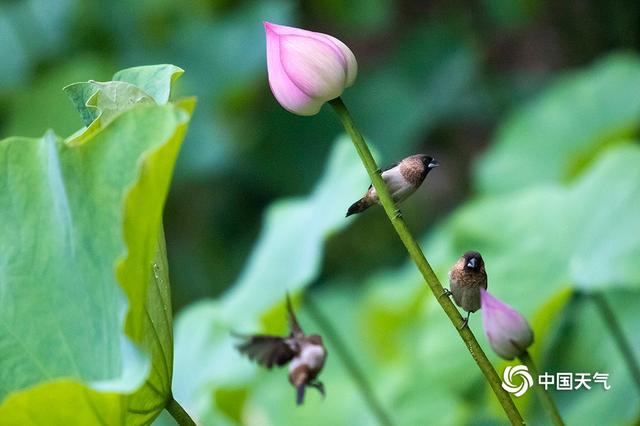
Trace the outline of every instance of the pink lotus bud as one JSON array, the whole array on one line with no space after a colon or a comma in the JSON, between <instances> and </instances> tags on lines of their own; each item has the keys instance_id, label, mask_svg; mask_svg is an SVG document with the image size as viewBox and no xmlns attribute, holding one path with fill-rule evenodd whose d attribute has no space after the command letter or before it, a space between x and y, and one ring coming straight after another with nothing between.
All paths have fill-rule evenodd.
<instances>
[{"instance_id":1,"label":"pink lotus bud","mask_svg":"<svg viewBox=\"0 0 640 426\"><path fill-rule=\"evenodd\" d=\"M480 288L482 320L485 333L494 352L504 359L511 360L520 355L533 343L533 332L524 317L511 307L488 293L484 288Z\"/></svg>"},{"instance_id":2,"label":"pink lotus bud","mask_svg":"<svg viewBox=\"0 0 640 426\"><path fill-rule=\"evenodd\" d=\"M351 50L339 40L329 35L265 22L268 75L272 92L280 104L289 111L299 115L315 115L324 103L340 96L345 88L352 85L357 75L357 62Z\"/></svg>"}]
</instances>

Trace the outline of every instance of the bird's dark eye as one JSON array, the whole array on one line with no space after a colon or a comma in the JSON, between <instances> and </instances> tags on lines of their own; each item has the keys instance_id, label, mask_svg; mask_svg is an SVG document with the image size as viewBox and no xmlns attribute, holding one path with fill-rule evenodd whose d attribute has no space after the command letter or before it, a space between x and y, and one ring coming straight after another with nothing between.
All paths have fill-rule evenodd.
<instances>
[{"instance_id":1,"label":"bird's dark eye","mask_svg":"<svg viewBox=\"0 0 640 426\"><path fill-rule=\"evenodd\" d=\"M469 259L467 264L466 266L471 269L477 269L479 265L478 259L474 257L470 259Z\"/></svg>"}]
</instances>

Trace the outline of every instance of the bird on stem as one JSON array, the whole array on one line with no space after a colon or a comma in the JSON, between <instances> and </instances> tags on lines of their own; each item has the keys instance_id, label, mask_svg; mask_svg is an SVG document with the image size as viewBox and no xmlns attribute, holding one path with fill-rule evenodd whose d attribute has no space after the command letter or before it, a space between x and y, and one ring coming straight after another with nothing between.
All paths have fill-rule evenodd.
<instances>
[{"instance_id":1,"label":"bird on stem","mask_svg":"<svg viewBox=\"0 0 640 426\"><path fill-rule=\"evenodd\" d=\"M439 162L430 156L422 154L417 154L405 158L399 162L381 172L381 176L386 184L392 198L395 203L399 203L403 201L415 192L421 185L430 171L434 168L439 166ZM346 217L362 212L375 204L379 204L379 199L375 188L371 184L363 197L351 205L346 213Z\"/></svg>"},{"instance_id":2,"label":"bird on stem","mask_svg":"<svg viewBox=\"0 0 640 426\"><path fill-rule=\"evenodd\" d=\"M480 288L487 289L487 276L483 259L480 253L476 251L468 251L462 255L452 268L449 273L450 290L446 290L445 294L452 295L454 300L457 305L468 313L460 329L464 328L468 323L470 314L481 308L481 303Z\"/></svg>"}]
</instances>

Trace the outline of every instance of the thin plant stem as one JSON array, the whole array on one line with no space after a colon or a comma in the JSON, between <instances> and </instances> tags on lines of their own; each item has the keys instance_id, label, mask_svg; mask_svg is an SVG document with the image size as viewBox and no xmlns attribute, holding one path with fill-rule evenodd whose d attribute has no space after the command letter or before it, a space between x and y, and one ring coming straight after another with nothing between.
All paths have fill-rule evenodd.
<instances>
[{"instance_id":1,"label":"thin plant stem","mask_svg":"<svg viewBox=\"0 0 640 426\"><path fill-rule=\"evenodd\" d=\"M315 304L307 292L305 293L304 299L307 310L313 319L331 343L336 353L354 382L364 399L366 403L377 418L381 426L394 426L392 420L376 397L363 372L359 367L357 362L349 351L345 342L340 336L329 320L320 310Z\"/></svg>"},{"instance_id":2,"label":"thin plant stem","mask_svg":"<svg viewBox=\"0 0 640 426\"><path fill-rule=\"evenodd\" d=\"M542 405L549 415L554 425L558 426L565 425L554 401L546 390L541 386L535 386ZM526 365L533 377L538 377L538 371L535 364L528 351L526 351L518 357L522 364Z\"/></svg>"},{"instance_id":3,"label":"thin plant stem","mask_svg":"<svg viewBox=\"0 0 640 426\"><path fill-rule=\"evenodd\" d=\"M634 381L640 392L640 365L634 355L632 346L626 337L618 320L613 310L607 301L604 295L600 292L595 292L590 295L593 300L622 355Z\"/></svg>"},{"instance_id":4,"label":"thin plant stem","mask_svg":"<svg viewBox=\"0 0 640 426\"><path fill-rule=\"evenodd\" d=\"M468 326L463 327L463 318L446 293L425 257L421 249L409 230L400 212L393 201L386 185L381 177L381 173L364 139L358 130L349 112L341 98L336 98L330 102L351 139L367 171L381 203L396 232L433 293L436 299L458 332L474 360L482 372L512 424L524 424L523 419L510 396L501 386L501 380Z\"/></svg>"},{"instance_id":5,"label":"thin plant stem","mask_svg":"<svg viewBox=\"0 0 640 426\"><path fill-rule=\"evenodd\" d=\"M167 400L166 409L180 426L196 426L196 423L194 421L179 403L170 395L169 399Z\"/></svg>"}]
</instances>

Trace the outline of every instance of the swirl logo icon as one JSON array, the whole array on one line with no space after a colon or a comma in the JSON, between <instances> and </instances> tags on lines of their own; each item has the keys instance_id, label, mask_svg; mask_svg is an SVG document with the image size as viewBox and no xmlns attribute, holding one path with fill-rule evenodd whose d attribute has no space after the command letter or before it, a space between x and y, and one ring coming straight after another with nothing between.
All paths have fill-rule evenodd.
<instances>
[{"instance_id":1,"label":"swirl logo icon","mask_svg":"<svg viewBox=\"0 0 640 426\"><path fill-rule=\"evenodd\" d=\"M526 365L517 365L515 366L510 366L506 367L503 373L503 377L502 388L508 392L513 394L517 397L522 396L533 384L533 379ZM514 377L520 377L522 382L515 386L513 382Z\"/></svg>"}]
</instances>

